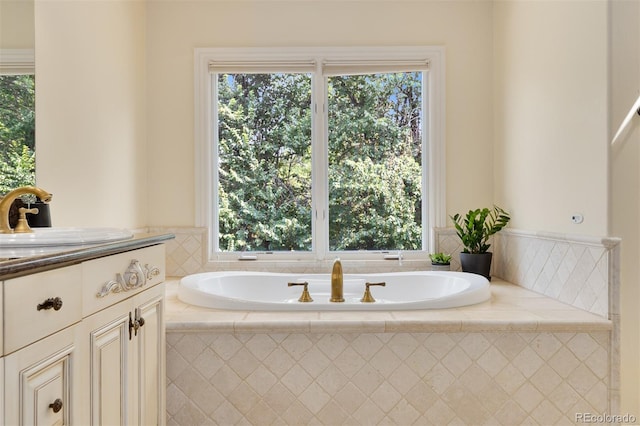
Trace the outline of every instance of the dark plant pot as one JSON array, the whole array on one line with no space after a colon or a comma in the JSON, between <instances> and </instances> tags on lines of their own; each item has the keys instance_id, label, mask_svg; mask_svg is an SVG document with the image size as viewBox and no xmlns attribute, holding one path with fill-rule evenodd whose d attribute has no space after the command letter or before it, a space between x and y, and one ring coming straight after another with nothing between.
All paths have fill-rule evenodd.
<instances>
[{"instance_id":1,"label":"dark plant pot","mask_svg":"<svg viewBox=\"0 0 640 426\"><path fill-rule=\"evenodd\" d=\"M476 254L466 253L460 253L460 260L463 272L468 272L477 274L481 275L485 277L490 281L491 279L490 272L492 257L491 251L486 253L480 253Z\"/></svg>"}]
</instances>

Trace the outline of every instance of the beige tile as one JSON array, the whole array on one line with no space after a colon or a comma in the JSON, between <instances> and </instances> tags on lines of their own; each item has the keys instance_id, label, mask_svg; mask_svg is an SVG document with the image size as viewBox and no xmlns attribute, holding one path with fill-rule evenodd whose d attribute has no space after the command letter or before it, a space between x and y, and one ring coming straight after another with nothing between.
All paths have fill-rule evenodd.
<instances>
[{"instance_id":1,"label":"beige tile","mask_svg":"<svg viewBox=\"0 0 640 426\"><path fill-rule=\"evenodd\" d=\"M361 425L370 425L379 424L382 420L386 414L380 409L380 407L371 400L368 400L358 408L353 415L354 419Z\"/></svg>"},{"instance_id":2,"label":"beige tile","mask_svg":"<svg viewBox=\"0 0 640 426\"><path fill-rule=\"evenodd\" d=\"M276 330L281 333L308 333L310 330L310 321L300 321L299 320L289 321L285 320L269 322L265 322L253 319L254 320L250 320L246 320L234 322L234 332L239 333L268 333Z\"/></svg>"},{"instance_id":3,"label":"beige tile","mask_svg":"<svg viewBox=\"0 0 640 426\"><path fill-rule=\"evenodd\" d=\"M521 407L527 412L532 412L544 399L544 395L536 389L533 385L526 381L513 395L513 400Z\"/></svg>"},{"instance_id":4,"label":"beige tile","mask_svg":"<svg viewBox=\"0 0 640 426\"><path fill-rule=\"evenodd\" d=\"M331 396L316 382L312 382L306 387L304 391L300 393L298 399L310 412L314 414L318 414L327 403L331 400Z\"/></svg>"},{"instance_id":5,"label":"beige tile","mask_svg":"<svg viewBox=\"0 0 640 426\"><path fill-rule=\"evenodd\" d=\"M604 413L610 406L616 408L617 388L609 390L610 373L617 368L609 365L610 335L615 323L602 317L603 279L607 278L608 263L603 260L609 249L593 248L593 242L568 242L562 239L518 234L498 238L495 246L511 257L495 266L498 272L535 291L493 278L491 300L478 305L444 310L376 312L249 312L211 310L185 305L177 299L177 280L167 288L167 326L168 424L367 424L541 424L572 423L571 413L578 409ZM180 268L193 268L191 253L197 251L200 243L186 236L173 255L185 262ZM547 297L551 295L594 311L596 315ZM355 262L353 268L366 268L366 264ZM444 245L448 233L438 240ZM285 263L277 268L295 268Z\"/></svg>"},{"instance_id":6,"label":"beige tile","mask_svg":"<svg viewBox=\"0 0 640 426\"><path fill-rule=\"evenodd\" d=\"M269 425L277 423L279 417L277 412L267 403L263 400L259 400L245 415L246 418L251 425Z\"/></svg>"},{"instance_id":7,"label":"beige tile","mask_svg":"<svg viewBox=\"0 0 640 426\"><path fill-rule=\"evenodd\" d=\"M354 424L354 422L349 420L349 412L342 408L342 407L337 401L331 400L316 414L319 425L333 425Z\"/></svg>"},{"instance_id":8,"label":"beige tile","mask_svg":"<svg viewBox=\"0 0 640 426\"><path fill-rule=\"evenodd\" d=\"M354 320L324 319L324 313L321 314L322 319L310 322L309 326L312 333L352 333L356 332L361 333L379 333L385 331L385 320Z\"/></svg>"},{"instance_id":9,"label":"beige tile","mask_svg":"<svg viewBox=\"0 0 640 426\"><path fill-rule=\"evenodd\" d=\"M462 327L462 322L460 319L456 320L426 320L395 319L386 322L384 331L388 333L398 333L407 332L411 333L436 332L460 332Z\"/></svg>"}]
</instances>

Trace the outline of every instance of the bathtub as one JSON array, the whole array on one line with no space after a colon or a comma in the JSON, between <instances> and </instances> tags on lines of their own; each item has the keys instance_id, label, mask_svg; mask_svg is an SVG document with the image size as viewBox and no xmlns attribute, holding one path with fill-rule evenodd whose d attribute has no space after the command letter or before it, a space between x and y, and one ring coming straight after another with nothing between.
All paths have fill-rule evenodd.
<instances>
[{"instance_id":1,"label":"bathtub","mask_svg":"<svg viewBox=\"0 0 640 426\"><path fill-rule=\"evenodd\" d=\"M481 275L459 272L439 272L433 271L366 274L345 274L343 278L344 302L338 303L329 301L331 291L330 274L305 274L227 271L189 275L181 279L178 290L178 298L187 304L218 309L255 311L294 310L324 311L347 310L402 310L450 308L480 303L488 300L491 296L488 280ZM385 286L373 286L369 289L376 301L372 303L361 302L365 289L365 282L386 282ZM303 286L287 286L291 282L307 282L312 302L298 302Z\"/></svg>"}]
</instances>

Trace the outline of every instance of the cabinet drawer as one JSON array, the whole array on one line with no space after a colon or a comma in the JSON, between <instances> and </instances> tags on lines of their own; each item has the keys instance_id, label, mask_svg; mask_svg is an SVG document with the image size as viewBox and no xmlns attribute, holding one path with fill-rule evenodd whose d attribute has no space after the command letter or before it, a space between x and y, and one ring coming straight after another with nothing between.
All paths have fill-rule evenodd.
<instances>
[{"instance_id":1,"label":"cabinet drawer","mask_svg":"<svg viewBox=\"0 0 640 426\"><path fill-rule=\"evenodd\" d=\"M10 353L33 342L51 334L81 320L82 306L81 308L82 271L80 265L67 267L8 280L4 284L4 353Z\"/></svg>"},{"instance_id":2,"label":"cabinet drawer","mask_svg":"<svg viewBox=\"0 0 640 426\"><path fill-rule=\"evenodd\" d=\"M83 271L83 309L82 316L86 317L96 312L164 281L165 277L165 256L164 245L156 245L82 263Z\"/></svg>"},{"instance_id":3,"label":"cabinet drawer","mask_svg":"<svg viewBox=\"0 0 640 426\"><path fill-rule=\"evenodd\" d=\"M75 400L80 394L78 386L79 374L77 369L80 359L78 343L78 325L74 325L24 348L4 358L6 371L4 383L5 387L4 403L6 416L5 425L66 425L79 423L78 410Z\"/></svg>"}]
</instances>

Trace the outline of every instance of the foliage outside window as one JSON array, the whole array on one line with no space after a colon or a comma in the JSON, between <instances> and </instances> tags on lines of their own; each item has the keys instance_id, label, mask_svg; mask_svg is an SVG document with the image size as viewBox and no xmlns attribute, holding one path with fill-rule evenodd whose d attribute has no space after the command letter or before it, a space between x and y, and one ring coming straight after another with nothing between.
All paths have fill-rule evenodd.
<instances>
[{"instance_id":1,"label":"foliage outside window","mask_svg":"<svg viewBox=\"0 0 640 426\"><path fill-rule=\"evenodd\" d=\"M308 74L269 74L222 74L218 76L219 167L218 171L219 187L219 244L222 251L249 251L311 250L311 80Z\"/></svg>"},{"instance_id":2,"label":"foliage outside window","mask_svg":"<svg viewBox=\"0 0 640 426\"><path fill-rule=\"evenodd\" d=\"M422 250L422 101L422 72L400 72L395 73L333 76L329 78L328 126L329 132L329 239L331 251L350 250Z\"/></svg>"},{"instance_id":3,"label":"foliage outside window","mask_svg":"<svg viewBox=\"0 0 640 426\"><path fill-rule=\"evenodd\" d=\"M269 74L218 74L218 180L219 243L221 251L259 251L312 250L311 137L311 75L273 73ZM413 250L422 248L422 203L421 72L336 76L328 79L329 234L330 250Z\"/></svg>"},{"instance_id":4,"label":"foliage outside window","mask_svg":"<svg viewBox=\"0 0 640 426\"><path fill-rule=\"evenodd\" d=\"M24 75L0 75L0 195L20 186L35 184L35 75L22 74Z\"/></svg>"}]
</instances>

